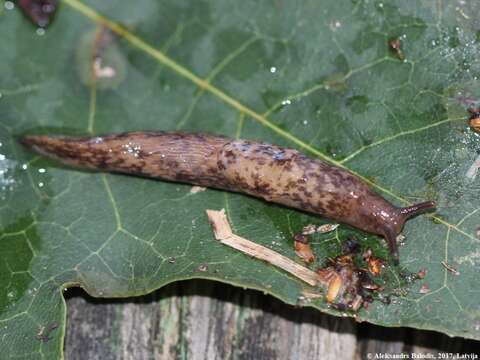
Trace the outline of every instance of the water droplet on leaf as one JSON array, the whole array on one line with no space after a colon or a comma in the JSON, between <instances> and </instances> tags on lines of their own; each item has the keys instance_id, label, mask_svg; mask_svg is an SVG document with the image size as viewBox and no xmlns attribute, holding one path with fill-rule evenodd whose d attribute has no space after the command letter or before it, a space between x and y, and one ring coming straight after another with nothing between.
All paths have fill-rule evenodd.
<instances>
[{"instance_id":1,"label":"water droplet on leaf","mask_svg":"<svg viewBox=\"0 0 480 360\"><path fill-rule=\"evenodd\" d=\"M13 10L15 6L13 2L11 1L5 1L4 6L6 10Z\"/></svg>"}]
</instances>

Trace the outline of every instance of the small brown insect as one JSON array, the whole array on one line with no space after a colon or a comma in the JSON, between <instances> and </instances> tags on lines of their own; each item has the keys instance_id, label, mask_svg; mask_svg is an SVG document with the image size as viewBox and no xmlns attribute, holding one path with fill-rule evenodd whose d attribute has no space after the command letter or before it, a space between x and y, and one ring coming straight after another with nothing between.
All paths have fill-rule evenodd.
<instances>
[{"instance_id":1,"label":"small brown insect","mask_svg":"<svg viewBox=\"0 0 480 360\"><path fill-rule=\"evenodd\" d=\"M332 304L335 308L339 309L357 311L363 305L368 306L368 303L372 301L371 296L373 292L380 293L383 289L374 283L366 271L356 267L353 260L352 254L344 254L333 259L329 259L326 267L317 270L319 277L328 284L326 297L326 301Z\"/></svg>"},{"instance_id":2,"label":"small brown insect","mask_svg":"<svg viewBox=\"0 0 480 360\"><path fill-rule=\"evenodd\" d=\"M327 267L318 270L318 275L328 283L328 287L326 297L326 302L332 303L336 300L340 292L343 282L341 276L337 273L333 267Z\"/></svg>"},{"instance_id":3,"label":"small brown insect","mask_svg":"<svg viewBox=\"0 0 480 360\"><path fill-rule=\"evenodd\" d=\"M423 279L426 275L427 270L425 269L421 269L417 274L417 275L419 279Z\"/></svg>"},{"instance_id":4,"label":"small brown insect","mask_svg":"<svg viewBox=\"0 0 480 360\"><path fill-rule=\"evenodd\" d=\"M298 234L294 235L294 246L296 255L301 258L307 263L312 263L315 259L315 255L314 255L310 245L308 236L305 233L305 227L302 232Z\"/></svg>"},{"instance_id":5,"label":"small brown insect","mask_svg":"<svg viewBox=\"0 0 480 360\"><path fill-rule=\"evenodd\" d=\"M399 59L403 61L405 59L405 55L401 49L401 42L399 38L397 38L389 41L389 45L391 50L395 52Z\"/></svg>"},{"instance_id":6,"label":"small brown insect","mask_svg":"<svg viewBox=\"0 0 480 360\"><path fill-rule=\"evenodd\" d=\"M469 108L468 111L470 114L471 115L469 119L469 125L472 129L473 130L477 132L480 132L480 108Z\"/></svg>"},{"instance_id":7,"label":"small brown insect","mask_svg":"<svg viewBox=\"0 0 480 360\"><path fill-rule=\"evenodd\" d=\"M371 273L375 276L379 276L385 266L384 262L380 259L375 257L371 257L367 262L368 264L368 268L370 272Z\"/></svg>"},{"instance_id":8,"label":"small brown insect","mask_svg":"<svg viewBox=\"0 0 480 360\"><path fill-rule=\"evenodd\" d=\"M379 258L373 256L373 251L369 248L367 248L363 255L363 259L367 262L369 272L373 275L375 276L379 276L385 266L385 264L383 260Z\"/></svg>"},{"instance_id":9,"label":"small brown insect","mask_svg":"<svg viewBox=\"0 0 480 360\"><path fill-rule=\"evenodd\" d=\"M303 259L306 263L310 263L314 261L315 257L311 248L310 244L297 241L294 242L295 250L296 255Z\"/></svg>"}]
</instances>

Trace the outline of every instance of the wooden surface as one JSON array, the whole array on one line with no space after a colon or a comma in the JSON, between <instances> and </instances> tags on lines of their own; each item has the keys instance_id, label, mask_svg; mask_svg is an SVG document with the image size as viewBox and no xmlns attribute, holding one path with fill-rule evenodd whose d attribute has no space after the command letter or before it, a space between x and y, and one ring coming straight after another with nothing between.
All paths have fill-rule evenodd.
<instances>
[{"instance_id":1,"label":"wooden surface","mask_svg":"<svg viewBox=\"0 0 480 360\"><path fill-rule=\"evenodd\" d=\"M324 315L312 309L301 309L286 305L275 299L257 292L235 288L227 285L200 280L172 284L147 296L120 300L100 300L91 298L79 289L67 290L67 330L65 344L65 357L70 360L83 359L254 359L367 359L367 354L384 353L433 353L442 352L477 353L480 342L452 338L433 332L399 328L388 329L367 324L357 324L353 320Z\"/></svg>"}]
</instances>

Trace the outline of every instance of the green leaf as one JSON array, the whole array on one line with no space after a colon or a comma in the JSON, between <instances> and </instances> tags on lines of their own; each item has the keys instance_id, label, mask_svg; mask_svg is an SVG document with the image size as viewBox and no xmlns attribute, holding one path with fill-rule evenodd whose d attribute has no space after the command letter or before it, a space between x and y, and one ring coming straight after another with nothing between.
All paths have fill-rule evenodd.
<instances>
[{"instance_id":1,"label":"green leaf","mask_svg":"<svg viewBox=\"0 0 480 360\"><path fill-rule=\"evenodd\" d=\"M386 326L407 326L440 331L450 335L480 339L479 231L480 185L475 169L479 161L479 136L468 128L466 108L475 104L479 94L479 35L474 23L480 6L477 2L390 1L342 0L323 2L273 0L268 1L95 1L63 0L55 20L45 34L36 31L17 10L0 9L0 274L0 347L7 356L33 359L61 357L66 311L61 289L79 285L96 297L123 297L144 294L171 282L191 278L207 278L263 291L295 305L307 285L283 272L215 241L204 210L225 208L235 232L295 260L292 236L307 224L322 224L328 220L271 204L244 195L212 190L192 194L190 185L69 169L27 151L15 139L20 134L32 132L98 135L136 130L175 130L211 132L298 148L311 156L326 159L359 175L383 196L399 206L429 198L438 202L438 213L409 220L405 228L406 243L400 251L402 270L413 273L426 268L425 279L404 285L397 268L389 266L390 286L403 288L389 306L377 301L356 315L359 319ZM320 267L327 257L339 254L340 242L353 233L385 257L385 246L375 237L342 225L337 233L314 236L313 244ZM103 63L96 64L104 76L93 81L90 67L96 36L106 28L112 37L106 40ZM320 299L305 304L333 314L341 314ZM400 39L404 61L387 45L390 39ZM444 268L442 261L458 270L458 276Z\"/></svg>"}]
</instances>

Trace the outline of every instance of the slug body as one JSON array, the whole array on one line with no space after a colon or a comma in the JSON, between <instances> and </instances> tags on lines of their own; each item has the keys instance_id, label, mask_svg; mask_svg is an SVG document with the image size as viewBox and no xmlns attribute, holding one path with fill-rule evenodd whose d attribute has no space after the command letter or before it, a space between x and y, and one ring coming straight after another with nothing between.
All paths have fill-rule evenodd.
<instances>
[{"instance_id":1,"label":"slug body","mask_svg":"<svg viewBox=\"0 0 480 360\"><path fill-rule=\"evenodd\" d=\"M26 136L20 141L38 152L70 166L131 174L245 193L273 202L320 215L384 237L387 241L392 256L398 262L398 252L396 238L408 218L436 206L431 201L404 208L396 207L371 190L367 184L347 171L318 159L312 159L295 150L250 141L229 139L224 137L204 134L149 132L137 132L93 138L77 138L58 136Z\"/></svg>"}]
</instances>

